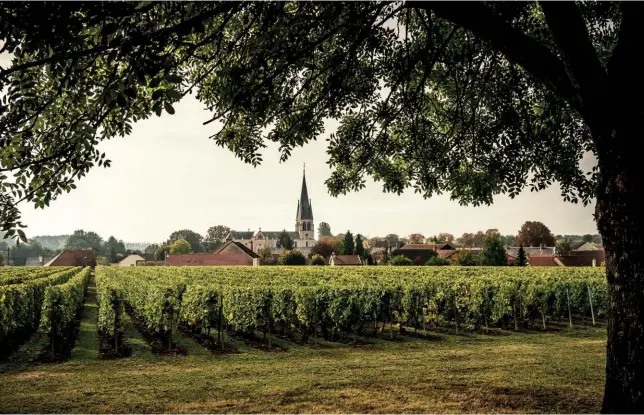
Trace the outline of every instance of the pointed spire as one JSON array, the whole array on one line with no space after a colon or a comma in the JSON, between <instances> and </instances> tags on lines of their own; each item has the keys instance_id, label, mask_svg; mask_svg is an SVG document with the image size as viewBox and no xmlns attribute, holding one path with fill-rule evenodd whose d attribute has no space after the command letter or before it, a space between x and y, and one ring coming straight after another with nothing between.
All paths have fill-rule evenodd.
<instances>
[{"instance_id":1,"label":"pointed spire","mask_svg":"<svg viewBox=\"0 0 644 415\"><path fill-rule=\"evenodd\" d=\"M303 178L301 192L300 200L298 202L298 207L296 220L313 220L312 214L311 203L308 194L305 175L305 165L304 163L303 174Z\"/></svg>"}]
</instances>

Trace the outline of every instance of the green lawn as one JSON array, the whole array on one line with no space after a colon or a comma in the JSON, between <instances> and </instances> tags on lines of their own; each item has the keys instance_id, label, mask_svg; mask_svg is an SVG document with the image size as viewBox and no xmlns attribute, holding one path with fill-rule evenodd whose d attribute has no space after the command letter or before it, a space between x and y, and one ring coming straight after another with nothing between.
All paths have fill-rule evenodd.
<instances>
[{"instance_id":1,"label":"green lawn","mask_svg":"<svg viewBox=\"0 0 644 415\"><path fill-rule=\"evenodd\" d=\"M404 342L377 341L356 348L326 341L320 348L304 347L282 341L277 345L288 347L286 352L267 352L238 345L240 353L214 357L189 339L184 339L189 356L162 357L152 354L140 338L136 339L131 358L106 361L96 360L91 353L80 351L67 363L0 367L0 412L91 413L171 412L176 413L234 412L238 413L351 412L391 413L404 412L505 412L574 413L599 411L603 390L605 356L605 329L580 328L558 332L504 333L500 335L436 335L433 341L406 337ZM94 344L95 340L88 337L79 345Z\"/></svg>"}]
</instances>

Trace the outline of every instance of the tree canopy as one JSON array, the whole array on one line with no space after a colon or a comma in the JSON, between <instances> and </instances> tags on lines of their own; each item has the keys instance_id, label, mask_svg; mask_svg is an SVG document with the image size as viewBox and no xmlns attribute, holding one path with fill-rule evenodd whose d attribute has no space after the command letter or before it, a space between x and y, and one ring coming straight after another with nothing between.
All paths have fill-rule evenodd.
<instances>
[{"instance_id":1,"label":"tree canopy","mask_svg":"<svg viewBox=\"0 0 644 415\"><path fill-rule=\"evenodd\" d=\"M293 250L294 246L294 240L286 230L283 230L278 237L277 243L277 247L282 249L286 251L290 251Z\"/></svg>"},{"instance_id":2,"label":"tree canopy","mask_svg":"<svg viewBox=\"0 0 644 415\"><path fill-rule=\"evenodd\" d=\"M330 225L326 222L320 222L318 226L318 237L321 238L325 236L332 236Z\"/></svg>"},{"instance_id":3,"label":"tree canopy","mask_svg":"<svg viewBox=\"0 0 644 415\"><path fill-rule=\"evenodd\" d=\"M224 243L226 236L230 233L231 229L229 227L222 225L216 225L208 228L206 235L203 241L203 244L206 251L211 252L213 251Z\"/></svg>"},{"instance_id":4,"label":"tree canopy","mask_svg":"<svg viewBox=\"0 0 644 415\"><path fill-rule=\"evenodd\" d=\"M517 235L517 243L524 246L533 247L538 247L542 245L549 247L554 247L556 242L553 234L547 226L541 222L535 221L527 221L522 226Z\"/></svg>"},{"instance_id":5,"label":"tree canopy","mask_svg":"<svg viewBox=\"0 0 644 415\"><path fill-rule=\"evenodd\" d=\"M93 166L110 166L110 160L96 148L100 141L129 134L136 121L174 111L173 103L192 93L212 114L204 123L220 122L210 138L249 164L260 165L267 141L279 144L281 161L287 159L295 147L306 144L324 132L324 119L339 119L339 127L330 134L327 152L332 173L325 183L332 196L363 188L367 175L382 183L384 191L399 193L409 188L425 197L445 192L461 204L490 204L499 193L515 197L522 189L541 190L557 182L564 200L586 204L596 197L596 220L605 246L611 304L608 328L607 380L603 411L641 412L644 408L644 374L644 351L635 348L644 332L644 260L640 259L644 221L640 204L644 191L638 146L642 123L644 82L639 64L644 17L644 4L637 2L476 2L373 2L91 2L1 3L0 8L0 52L11 53L11 63L0 68L0 174L0 224L9 237L26 239L18 205L24 200L42 209L63 192L71 191ZM586 172L578 163L585 154L596 156L597 166Z\"/></svg>"},{"instance_id":6,"label":"tree canopy","mask_svg":"<svg viewBox=\"0 0 644 415\"><path fill-rule=\"evenodd\" d=\"M182 239L188 242L191 248L193 253L199 253L204 252L204 248L202 243L203 237L199 234L191 230L186 229L182 230L176 231L171 234L166 242L167 245L172 245L176 240Z\"/></svg>"},{"instance_id":7,"label":"tree canopy","mask_svg":"<svg viewBox=\"0 0 644 415\"><path fill-rule=\"evenodd\" d=\"M87 232L83 230L75 230L73 234L69 236L65 244L65 249L85 249L89 248L93 249L96 253L98 255L102 254L104 246L103 247L104 240L97 233L90 231Z\"/></svg>"}]
</instances>

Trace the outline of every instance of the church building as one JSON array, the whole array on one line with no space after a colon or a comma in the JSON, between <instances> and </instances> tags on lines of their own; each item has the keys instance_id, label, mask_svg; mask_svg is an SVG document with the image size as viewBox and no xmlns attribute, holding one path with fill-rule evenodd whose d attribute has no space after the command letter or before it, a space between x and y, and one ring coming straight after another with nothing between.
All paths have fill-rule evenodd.
<instances>
[{"instance_id":1,"label":"church building","mask_svg":"<svg viewBox=\"0 0 644 415\"><path fill-rule=\"evenodd\" d=\"M294 248L305 253L309 252L316 242L315 238L313 216L311 198L309 200L304 171L300 197L298 202L295 223L295 231L286 231L294 241ZM262 249L268 245L271 249L273 254L278 254L282 252L282 248L277 248L277 241L282 231L264 231L260 228L257 232L249 230L245 232L231 231L225 241L233 241L241 243L254 252L258 253Z\"/></svg>"}]
</instances>

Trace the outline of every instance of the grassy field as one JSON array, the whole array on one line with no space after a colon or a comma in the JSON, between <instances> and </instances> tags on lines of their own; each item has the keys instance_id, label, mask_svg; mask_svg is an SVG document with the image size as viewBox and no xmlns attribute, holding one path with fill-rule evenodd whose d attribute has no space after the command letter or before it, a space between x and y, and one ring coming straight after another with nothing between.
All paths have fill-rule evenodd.
<instances>
[{"instance_id":1,"label":"grassy field","mask_svg":"<svg viewBox=\"0 0 644 415\"><path fill-rule=\"evenodd\" d=\"M603 390L605 354L605 329L582 328L548 332L502 332L486 335L466 333L459 335L435 334L430 340L403 336L399 341L367 339L373 343L355 347L324 341L317 349L278 341L287 351L269 352L237 345L240 353L214 356L187 337L180 340L188 351L188 356L160 356L152 354L130 323L125 326L134 350L131 358L101 361L85 350L96 345L91 325L94 311L87 310L75 352L68 362L55 364L27 364L16 358L0 366L0 412L87 413L169 412L174 413L234 412L238 413L351 412L391 413L448 412L521 412L560 413L599 412Z\"/></svg>"}]
</instances>

